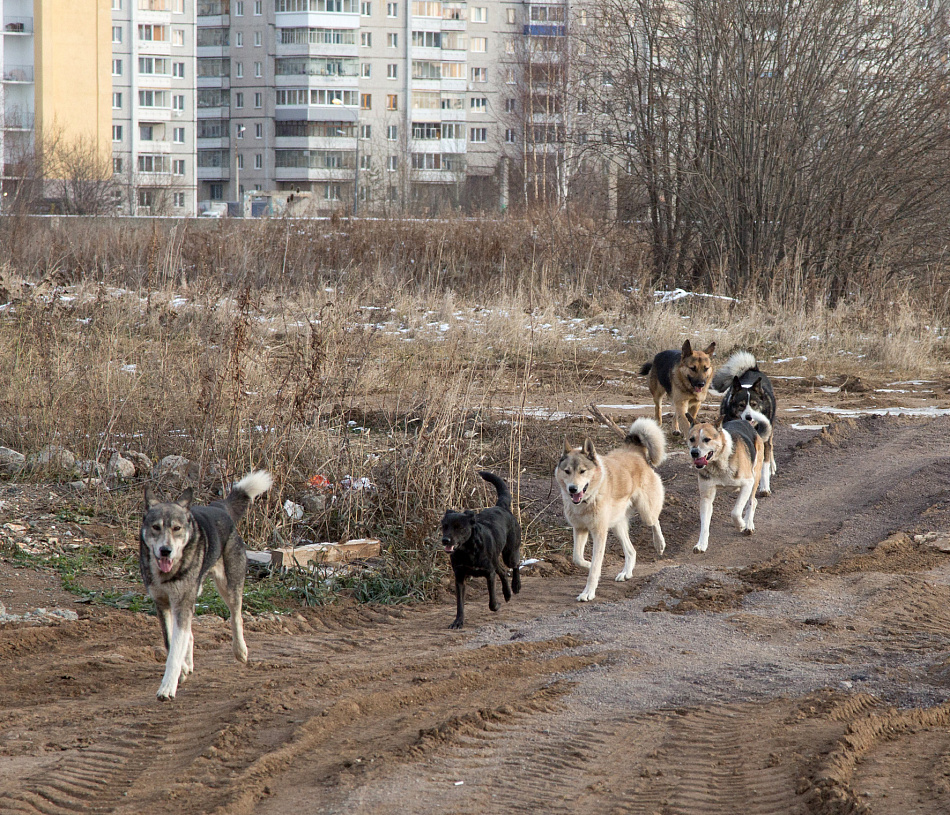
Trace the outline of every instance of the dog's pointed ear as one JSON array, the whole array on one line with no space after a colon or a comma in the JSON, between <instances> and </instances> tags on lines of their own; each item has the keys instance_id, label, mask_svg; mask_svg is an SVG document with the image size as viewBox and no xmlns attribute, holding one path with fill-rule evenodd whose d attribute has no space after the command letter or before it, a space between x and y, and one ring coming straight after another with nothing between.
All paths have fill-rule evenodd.
<instances>
[{"instance_id":1,"label":"dog's pointed ear","mask_svg":"<svg viewBox=\"0 0 950 815\"><path fill-rule=\"evenodd\" d=\"M740 379L738 376L734 376L731 384L731 388L732 392L740 392L742 389L742 384Z\"/></svg>"},{"instance_id":2,"label":"dog's pointed ear","mask_svg":"<svg viewBox=\"0 0 950 815\"><path fill-rule=\"evenodd\" d=\"M692 356L692 351L691 344L689 339L684 341L681 352L682 357L684 358Z\"/></svg>"},{"instance_id":3,"label":"dog's pointed ear","mask_svg":"<svg viewBox=\"0 0 950 815\"><path fill-rule=\"evenodd\" d=\"M151 485L146 485L144 492L145 506L148 509L161 502L152 489Z\"/></svg>"},{"instance_id":4,"label":"dog's pointed ear","mask_svg":"<svg viewBox=\"0 0 950 815\"><path fill-rule=\"evenodd\" d=\"M751 390L755 390L758 394L763 392L762 387L762 377L760 376L755 379L751 386Z\"/></svg>"},{"instance_id":5,"label":"dog's pointed ear","mask_svg":"<svg viewBox=\"0 0 950 815\"><path fill-rule=\"evenodd\" d=\"M710 356L714 355L716 347L716 342L714 341L705 349L704 353Z\"/></svg>"},{"instance_id":6,"label":"dog's pointed ear","mask_svg":"<svg viewBox=\"0 0 950 815\"><path fill-rule=\"evenodd\" d=\"M189 510L193 500L193 489L189 486L178 497L175 502L183 508Z\"/></svg>"},{"instance_id":7,"label":"dog's pointed ear","mask_svg":"<svg viewBox=\"0 0 950 815\"><path fill-rule=\"evenodd\" d=\"M714 425L717 429L721 429L724 421L724 416L720 414L715 420Z\"/></svg>"},{"instance_id":8,"label":"dog's pointed ear","mask_svg":"<svg viewBox=\"0 0 950 815\"><path fill-rule=\"evenodd\" d=\"M688 412L685 415L690 427L694 426L697 422L696 421L696 416Z\"/></svg>"},{"instance_id":9,"label":"dog's pointed ear","mask_svg":"<svg viewBox=\"0 0 950 815\"><path fill-rule=\"evenodd\" d=\"M597 453L594 444L590 438L586 438L584 442L583 448L583 452L585 456L592 460L592 461L596 459Z\"/></svg>"},{"instance_id":10,"label":"dog's pointed ear","mask_svg":"<svg viewBox=\"0 0 950 815\"><path fill-rule=\"evenodd\" d=\"M563 455L568 455L573 452L573 449L566 438L565 438L563 451Z\"/></svg>"}]
</instances>

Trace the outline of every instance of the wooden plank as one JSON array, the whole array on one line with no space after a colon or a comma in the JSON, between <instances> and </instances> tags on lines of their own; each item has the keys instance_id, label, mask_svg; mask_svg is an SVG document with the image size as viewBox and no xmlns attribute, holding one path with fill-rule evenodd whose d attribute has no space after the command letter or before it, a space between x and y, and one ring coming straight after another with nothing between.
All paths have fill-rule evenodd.
<instances>
[{"instance_id":1,"label":"wooden plank","mask_svg":"<svg viewBox=\"0 0 950 815\"><path fill-rule=\"evenodd\" d=\"M271 549L271 564L277 568L305 567L312 564L349 562L354 560L375 557L381 553L381 542L376 539L360 539L339 543L327 543L307 544L300 547Z\"/></svg>"}]
</instances>

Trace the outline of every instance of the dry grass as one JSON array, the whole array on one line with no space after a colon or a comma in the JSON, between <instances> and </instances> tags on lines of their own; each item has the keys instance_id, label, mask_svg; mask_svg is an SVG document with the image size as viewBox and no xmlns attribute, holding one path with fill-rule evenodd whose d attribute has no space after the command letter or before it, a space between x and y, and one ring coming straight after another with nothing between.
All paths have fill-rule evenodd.
<instances>
[{"instance_id":1,"label":"dry grass","mask_svg":"<svg viewBox=\"0 0 950 815\"><path fill-rule=\"evenodd\" d=\"M28 453L50 443L63 444L83 458L103 461L111 450L139 449L154 460L176 453L200 462L209 483L226 481L255 466L273 470L278 486L268 497L265 512L253 513L248 538L256 543L381 537L394 557L428 568L438 519L447 506L473 506L491 500L475 470L488 466L518 482L517 473L548 476L551 448L526 437L533 406L583 411L582 392L610 393L610 382L635 370L658 350L679 346L685 337L718 343L721 359L733 348L748 348L765 360L800 358L783 365L783 373L815 374L830 365L844 373L878 371L910 377L946 370L948 344L944 316L906 290L892 302L856 297L831 311L821 307L819 292L806 299L795 281L777 282L772 302L692 296L658 305L634 239L600 235L588 228L497 221L420 223L377 222L119 223L59 221L4 225L9 260L1 281L11 305L0 312L0 444ZM295 523L280 508L285 499L300 501L317 473L337 486L323 496L324 508ZM96 494L96 509L127 520L133 537L141 499L138 488ZM372 489L343 489L347 479L367 479Z\"/></svg>"}]
</instances>

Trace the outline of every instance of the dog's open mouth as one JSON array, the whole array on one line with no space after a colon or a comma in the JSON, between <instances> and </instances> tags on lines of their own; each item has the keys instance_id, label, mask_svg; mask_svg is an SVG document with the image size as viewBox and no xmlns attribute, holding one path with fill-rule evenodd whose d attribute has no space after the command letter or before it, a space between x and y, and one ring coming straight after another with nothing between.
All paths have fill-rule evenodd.
<instances>
[{"instance_id":1,"label":"dog's open mouth","mask_svg":"<svg viewBox=\"0 0 950 815\"><path fill-rule=\"evenodd\" d=\"M585 492L586 491L580 490L570 494L571 499L574 504L577 504L584 500Z\"/></svg>"},{"instance_id":2,"label":"dog's open mouth","mask_svg":"<svg viewBox=\"0 0 950 815\"><path fill-rule=\"evenodd\" d=\"M447 545L443 545L444 552L450 554L454 552L455 546L454 544L445 544Z\"/></svg>"},{"instance_id":3,"label":"dog's open mouth","mask_svg":"<svg viewBox=\"0 0 950 815\"><path fill-rule=\"evenodd\" d=\"M173 566L173 562L171 558L165 557L160 557L157 561L158 567L160 572L167 574L172 570Z\"/></svg>"},{"instance_id":4,"label":"dog's open mouth","mask_svg":"<svg viewBox=\"0 0 950 815\"><path fill-rule=\"evenodd\" d=\"M693 457L693 462L695 467L701 469L705 467L709 462L710 453L704 456Z\"/></svg>"}]
</instances>

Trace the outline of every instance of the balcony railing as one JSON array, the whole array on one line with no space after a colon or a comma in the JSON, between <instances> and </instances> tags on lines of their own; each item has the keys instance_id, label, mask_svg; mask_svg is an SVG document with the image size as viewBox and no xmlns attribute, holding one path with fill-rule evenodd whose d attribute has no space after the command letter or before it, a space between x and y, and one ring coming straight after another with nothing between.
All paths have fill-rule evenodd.
<instances>
[{"instance_id":1,"label":"balcony railing","mask_svg":"<svg viewBox=\"0 0 950 815\"><path fill-rule=\"evenodd\" d=\"M4 113L3 122L3 128L6 130L33 130L35 123L35 115L31 112L27 112L13 109Z\"/></svg>"},{"instance_id":2,"label":"balcony railing","mask_svg":"<svg viewBox=\"0 0 950 815\"><path fill-rule=\"evenodd\" d=\"M197 4L197 17L212 16L220 16L229 14L229 10L230 0L199 0Z\"/></svg>"},{"instance_id":3,"label":"balcony railing","mask_svg":"<svg viewBox=\"0 0 950 815\"><path fill-rule=\"evenodd\" d=\"M30 83L34 81L34 66L30 65L10 65L3 67L3 73L2 77L4 82L19 82Z\"/></svg>"},{"instance_id":4,"label":"balcony railing","mask_svg":"<svg viewBox=\"0 0 950 815\"><path fill-rule=\"evenodd\" d=\"M32 17L4 17L3 22L3 32L11 34L32 34L34 29L34 22Z\"/></svg>"}]
</instances>

